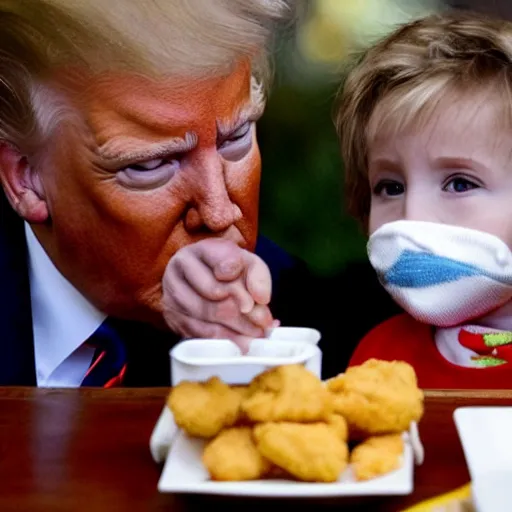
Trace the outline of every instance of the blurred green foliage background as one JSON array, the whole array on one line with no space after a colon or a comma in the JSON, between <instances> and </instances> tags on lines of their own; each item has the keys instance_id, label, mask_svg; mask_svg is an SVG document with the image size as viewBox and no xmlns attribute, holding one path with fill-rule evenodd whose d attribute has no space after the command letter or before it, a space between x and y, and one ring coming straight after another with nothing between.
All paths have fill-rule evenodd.
<instances>
[{"instance_id":1,"label":"blurred green foliage background","mask_svg":"<svg viewBox=\"0 0 512 512\"><path fill-rule=\"evenodd\" d=\"M260 230L289 252L305 259L317 273L327 275L337 273L348 261L366 258L366 238L357 224L345 211L343 192L343 167L337 143L333 120L333 101L343 79L343 69L352 51L364 48L402 23L429 13L446 9L469 9L512 20L512 0L299 0L301 6L297 23L283 31L277 39L275 50L275 79L265 114L257 126L263 163L263 172L260 208Z\"/></svg>"},{"instance_id":2,"label":"blurred green foliage background","mask_svg":"<svg viewBox=\"0 0 512 512\"><path fill-rule=\"evenodd\" d=\"M277 82L269 100L267 110L258 127L258 132L263 164L263 174L260 207L260 231L290 252L305 259L317 272L327 274L335 272L349 259L365 257L365 239L356 223L345 213L342 186L342 165L332 118L332 102L337 87L325 83L318 87L302 88L285 80Z\"/></svg>"},{"instance_id":3,"label":"blurred green foliage background","mask_svg":"<svg viewBox=\"0 0 512 512\"><path fill-rule=\"evenodd\" d=\"M441 4L439 0L304 0L298 23L282 32L277 39L274 63L275 73L274 82L265 113L258 125L258 137L262 154L263 168L260 208L260 231L291 253L304 259L317 273L328 275L336 273L350 260L366 258L366 239L357 222L346 214L343 193L343 168L333 121L334 101L343 77L343 67L350 54L362 46L366 46L375 38L381 37L400 23L439 8Z\"/></svg>"}]
</instances>

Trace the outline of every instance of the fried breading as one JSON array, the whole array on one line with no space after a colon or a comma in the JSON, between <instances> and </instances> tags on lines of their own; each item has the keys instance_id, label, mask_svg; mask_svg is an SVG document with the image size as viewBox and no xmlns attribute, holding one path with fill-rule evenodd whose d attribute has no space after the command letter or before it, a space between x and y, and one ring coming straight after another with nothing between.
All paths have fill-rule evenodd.
<instances>
[{"instance_id":1,"label":"fried breading","mask_svg":"<svg viewBox=\"0 0 512 512\"><path fill-rule=\"evenodd\" d=\"M204 383L183 381L177 385L171 390L168 400L168 405L173 413L176 424L188 434L195 437L208 438L214 437L224 428L232 426L237 422L240 414L240 407L243 394L239 391L235 391L217 377L213 377Z\"/></svg>"},{"instance_id":2,"label":"fried breading","mask_svg":"<svg viewBox=\"0 0 512 512\"><path fill-rule=\"evenodd\" d=\"M293 478L292 476L283 469L271 463L271 467L267 474L263 478L270 479L277 479L281 480L285 479L288 480L292 480Z\"/></svg>"},{"instance_id":3,"label":"fried breading","mask_svg":"<svg viewBox=\"0 0 512 512\"><path fill-rule=\"evenodd\" d=\"M342 441L347 442L348 438L348 425L344 417L338 414L330 414L326 420L327 424L333 428L333 429L338 435Z\"/></svg>"},{"instance_id":4,"label":"fried breading","mask_svg":"<svg viewBox=\"0 0 512 512\"><path fill-rule=\"evenodd\" d=\"M241 410L250 421L257 422L285 421L312 422L326 419L332 410L332 397L317 376L301 365L287 365L273 368L266 371L254 378L249 387L248 396L242 401Z\"/></svg>"},{"instance_id":5,"label":"fried breading","mask_svg":"<svg viewBox=\"0 0 512 512\"><path fill-rule=\"evenodd\" d=\"M407 363L399 361L390 362L371 359L359 366L349 367L345 373L327 381L327 387L334 397L333 403L335 412L342 415L348 422L351 439L360 439L372 435L402 432L408 429L411 421L419 421L423 414L423 392L418 388L416 376L413 368Z\"/></svg>"},{"instance_id":6,"label":"fried breading","mask_svg":"<svg viewBox=\"0 0 512 512\"><path fill-rule=\"evenodd\" d=\"M239 481L260 479L270 472L271 464L259 452L254 442L252 427L233 427L224 430L214 439L207 444L204 450L202 458L204 464L213 480L224 481Z\"/></svg>"},{"instance_id":7,"label":"fried breading","mask_svg":"<svg viewBox=\"0 0 512 512\"><path fill-rule=\"evenodd\" d=\"M298 424L300 423L281 422L283 423L263 423L254 427L254 436L258 450L264 457L296 478L303 481L318 482L332 482L337 481L348 464L348 447L340 438L339 433L332 427L324 423Z\"/></svg>"},{"instance_id":8,"label":"fried breading","mask_svg":"<svg viewBox=\"0 0 512 512\"><path fill-rule=\"evenodd\" d=\"M387 473L397 469L401 466L404 449L404 442L401 434L386 435L370 437L354 448L350 455L350 462L352 466L354 474L357 480L368 480Z\"/></svg>"},{"instance_id":9,"label":"fried breading","mask_svg":"<svg viewBox=\"0 0 512 512\"><path fill-rule=\"evenodd\" d=\"M249 386L247 385L232 385L231 388L234 391L240 394L241 398L244 399L249 393Z\"/></svg>"}]
</instances>

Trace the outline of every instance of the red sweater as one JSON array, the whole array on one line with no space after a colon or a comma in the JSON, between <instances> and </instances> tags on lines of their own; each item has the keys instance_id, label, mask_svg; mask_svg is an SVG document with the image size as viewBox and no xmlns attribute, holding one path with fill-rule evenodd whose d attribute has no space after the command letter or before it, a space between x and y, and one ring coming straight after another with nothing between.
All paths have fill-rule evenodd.
<instances>
[{"instance_id":1,"label":"red sweater","mask_svg":"<svg viewBox=\"0 0 512 512\"><path fill-rule=\"evenodd\" d=\"M358 365L371 358L386 360L402 360L412 364L417 374L419 387L426 389L512 389L512 365L508 363L502 365L483 368L471 368L454 365L445 359L439 352L435 344L432 327L418 322L406 314L401 314L390 319L377 326L364 337L357 347L350 361L349 366Z\"/></svg>"}]
</instances>

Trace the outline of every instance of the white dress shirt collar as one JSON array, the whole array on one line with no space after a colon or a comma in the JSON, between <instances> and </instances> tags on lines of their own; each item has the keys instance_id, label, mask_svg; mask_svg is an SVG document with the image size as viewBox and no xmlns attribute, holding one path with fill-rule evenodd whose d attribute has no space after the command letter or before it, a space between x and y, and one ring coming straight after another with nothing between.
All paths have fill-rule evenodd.
<instances>
[{"instance_id":1,"label":"white dress shirt collar","mask_svg":"<svg viewBox=\"0 0 512 512\"><path fill-rule=\"evenodd\" d=\"M62 275L54 265L40 244L29 225L25 222L25 230L28 248L31 298L37 383L41 386L53 385L71 387L79 386L92 359L92 349L88 347L79 348L99 326L106 317L80 294Z\"/></svg>"}]
</instances>

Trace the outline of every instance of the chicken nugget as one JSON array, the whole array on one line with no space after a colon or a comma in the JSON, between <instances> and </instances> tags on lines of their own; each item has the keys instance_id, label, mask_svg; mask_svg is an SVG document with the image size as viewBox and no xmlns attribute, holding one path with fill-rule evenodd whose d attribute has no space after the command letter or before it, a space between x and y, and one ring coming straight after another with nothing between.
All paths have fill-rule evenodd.
<instances>
[{"instance_id":1,"label":"chicken nugget","mask_svg":"<svg viewBox=\"0 0 512 512\"><path fill-rule=\"evenodd\" d=\"M401 432L407 430L412 421L419 421L423 414L423 392L418 388L416 376L413 368L407 363L399 361L390 362L371 359L361 365L348 368L345 373L327 381L327 387L331 392L334 398L333 403L335 412L342 415L347 421L351 439L360 439L373 435Z\"/></svg>"},{"instance_id":2,"label":"chicken nugget","mask_svg":"<svg viewBox=\"0 0 512 512\"><path fill-rule=\"evenodd\" d=\"M249 386L248 395L242 402L241 408L243 413L250 421L257 422L285 421L306 422L313 422L323 420L332 412L332 397L318 377L302 365L285 365L272 368L255 377Z\"/></svg>"},{"instance_id":3,"label":"chicken nugget","mask_svg":"<svg viewBox=\"0 0 512 512\"><path fill-rule=\"evenodd\" d=\"M247 385L232 385L231 388L234 391L238 393L241 397L243 400L247 395L248 397L249 390L249 386Z\"/></svg>"},{"instance_id":4,"label":"chicken nugget","mask_svg":"<svg viewBox=\"0 0 512 512\"><path fill-rule=\"evenodd\" d=\"M392 434L388 435L371 437L367 439L353 449L350 456L350 462L357 480L368 480L390 472L399 468L402 463L402 457L404 450L404 442L401 434Z\"/></svg>"},{"instance_id":5,"label":"chicken nugget","mask_svg":"<svg viewBox=\"0 0 512 512\"><path fill-rule=\"evenodd\" d=\"M202 460L212 479L219 481L240 481L260 479L270 471L272 465L259 452L254 442L252 428L248 427L233 427L224 430L206 445L203 453Z\"/></svg>"},{"instance_id":6,"label":"chicken nugget","mask_svg":"<svg viewBox=\"0 0 512 512\"><path fill-rule=\"evenodd\" d=\"M175 386L171 391L167 403L173 413L176 424L188 434L195 437L208 438L215 437L223 428L233 426L240 416L240 406L242 399L242 394L232 389L217 377L213 377L205 382L194 382L184 381Z\"/></svg>"},{"instance_id":7,"label":"chicken nugget","mask_svg":"<svg viewBox=\"0 0 512 512\"><path fill-rule=\"evenodd\" d=\"M268 460L299 480L313 482L336 482L348 463L348 445L342 441L335 429L324 423L301 424L297 423L281 422L283 423L267 423L256 425L254 429L254 436L258 450Z\"/></svg>"},{"instance_id":8,"label":"chicken nugget","mask_svg":"<svg viewBox=\"0 0 512 512\"><path fill-rule=\"evenodd\" d=\"M294 478L282 468L279 467L271 463L270 462L271 466L269 470L264 476L266 479L281 480L291 480Z\"/></svg>"},{"instance_id":9,"label":"chicken nugget","mask_svg":"<svg viewBox=\"0 0 512 512\"><path fill-rule=\"evenodd\" d=\"M344 417L338 414L330 414L326 420L327 424L333 428L333 429L339 436L342 441L347 442L348 440L348 425Z\"/></svg>"}]
</instances>

